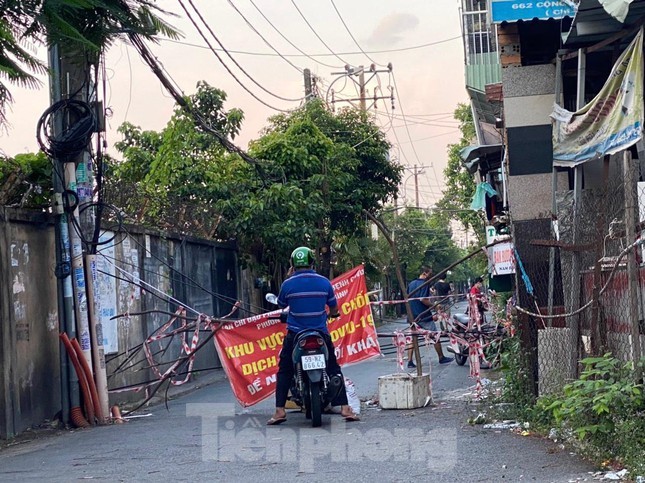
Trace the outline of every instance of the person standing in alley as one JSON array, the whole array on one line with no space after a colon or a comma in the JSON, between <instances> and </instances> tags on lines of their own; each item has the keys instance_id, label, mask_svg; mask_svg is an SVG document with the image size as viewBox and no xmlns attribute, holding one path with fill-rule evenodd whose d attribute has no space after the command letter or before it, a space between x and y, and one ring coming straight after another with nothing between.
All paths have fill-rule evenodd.
<instances>
[{"instance_id":1,"label":"person standing in alley","mask_svg":"<svg viewBox=\"0 0 645 483\"><path fill-rule=\"evenodd\" d=\"M479 312L481 319L480 318L482 324L486 322L485 315L486 308L485 307L485 296L483 292L483 281L482 277L477 277L474 282L474 283L469 292L470 295L475 298L476 302L477 308Z\"/></svg>"},{"instance_id":2,"label":"person standing in alley","mask_svg":"<svg viewBox=\"0 0 645 483\"><path fill-rule=\"evenodd\" d=\"M424 284L431 275L432 271L430 267L422 266L420 275L407 286L408 294L412 294L411 299L409 303L414 319L418 326L426 330L433 331L437 330L433 314L429 309L433 304L430 298L430 288L428 284ZM440 340L434 345L441 365L452 362L455 359L444 356ZM412 350L408 350L408 368L412 368L417 367L412 359Z\"/></svg>"},{"instance_id":3,"label":"person standing in alley","mask_svg":"<svg viewBox=\"0 0 645 483\"><path fill-rule=\"evenodd\" d=\"M439 277L439 281L434 284L433 289L437 297L441 297L438 301L436 312L445 314L444 317L450 317L450 301L449 296L452 292L452 288L450 284L446 281L446 272L442 272ZM441 324L443 331L443 324Z\"/></svg>"}]
</instances>

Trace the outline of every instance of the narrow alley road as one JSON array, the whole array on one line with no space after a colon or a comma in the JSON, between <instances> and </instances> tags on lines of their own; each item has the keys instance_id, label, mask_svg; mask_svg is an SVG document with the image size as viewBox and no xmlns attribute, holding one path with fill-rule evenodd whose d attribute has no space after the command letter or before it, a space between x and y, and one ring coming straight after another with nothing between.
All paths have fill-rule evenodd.
<instances>
[{"instance_id":1,"label":"narrow alley road","mask_svg":"<svg viewBox=\"0 0 645 483\"><path fill-rule=\"evenodd\" d=\"M468 403L469 388L474 384L468 377L468 366L438 365L434 351L429 355L424 349L423 360L432 362L436 406L412 410L381 410L373 406L363 406L361 423L346 423L337 415L323 416L323 428L312 429L302 413L290 413L285 424L274 427L264 426L272 411L272 399L245 410L235 403L228 382L223 379L169 402L168 410L161 404L139 412L141 416L125 424L63 433L7 447L0 451L0 481L41 481L64 482L89 479L108 481L286 481L290 480L362 482L431 481L485 482L514 481L566 482L588 477L593 468L565 449L537 437L523 437L506 430L496 431L468 425L467 418L478 413L478 408ZM361 399L369 399L377 393L377 376L396 372L395 356L389 356L346 368L345 374L354 381Z\"/></svg>"}]
</instances>

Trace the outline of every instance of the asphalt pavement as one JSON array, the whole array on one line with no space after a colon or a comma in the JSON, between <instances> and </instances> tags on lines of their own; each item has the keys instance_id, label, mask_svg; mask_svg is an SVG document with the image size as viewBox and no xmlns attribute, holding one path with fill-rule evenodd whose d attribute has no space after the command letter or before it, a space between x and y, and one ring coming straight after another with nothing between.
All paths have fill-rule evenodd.
<instances>
[{"instance_id":1,"label":"asphalt pavement","mask_svg":"<svg viewBox=\"0 0 645 483\"><path fill-rule=\"evenodd\" d=\"M289 480L358 482L439 481L477 482L521 481L566 482L586 479L594 468L567 449L537 436L517 434L509 430L494 430L468 424L467 420L481 412L481 405L472 400L474 381L468 377L468 365L461 367L455 364L439 365L435 351L422 350L424 366L431 364L434 405L414 410L383 410L370 403L378 395L378 376L398 372L394 354L345 368L343 373L355 383L357 392L363 402L360 422L346 423L339 415L324 415L322 428L312 428L301 412L290 412L286 424L270 427L264 424L273 411L273 400L268 400L249 408L243 408L235 402L229 385L221 373L214 373L191 386L192 390L169 401L168 406L157 404L141 410L125 424L70 431L60 431L53 435L24 438L0 450L0 481L36 481L65 482L83 480L122 481L245 481L268 482ZM394 322L378 330L388 331L403 325Z\"/></svg>"}]
</instances>

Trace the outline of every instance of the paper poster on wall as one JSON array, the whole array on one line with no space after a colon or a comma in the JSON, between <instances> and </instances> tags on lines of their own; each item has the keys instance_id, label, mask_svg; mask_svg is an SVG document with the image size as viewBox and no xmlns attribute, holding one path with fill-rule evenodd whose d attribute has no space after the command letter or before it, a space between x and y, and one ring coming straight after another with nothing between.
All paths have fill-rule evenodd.
<instances>
[{"instance_id":1,"label":"paper poster on wall","mask_svg":"<svg viewBox=\"0 0 645 483\"><path fill-rule=\"evenodd\" d=\"M112 263L116 261L114 242L110 241L104 245L99 246L101 255L97 259L97 269L98 293L96 297L97 310L102 328L104 349L106 354L118 352L118 331L117 320L111 320L117 313L117 290L115 274L115 269ZM100 237L100 241L105 241L115 236L113 232L103 232Z\"/></svg>"}]
</instances>

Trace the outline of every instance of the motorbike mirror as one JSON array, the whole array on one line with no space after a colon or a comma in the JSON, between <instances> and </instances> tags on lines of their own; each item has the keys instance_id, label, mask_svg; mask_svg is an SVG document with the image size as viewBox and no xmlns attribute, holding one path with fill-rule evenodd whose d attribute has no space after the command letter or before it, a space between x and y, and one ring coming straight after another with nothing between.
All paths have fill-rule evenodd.
<instances>
[{"instance_id":1,"label":"motorbike mirror","mask_svg":"<svg viewBox=\"0 0 645 483\"><path fill-rule=\"evenodd\" d=\"M274 305L277 305L278 303L278 298L275 294L271 293L267 293L265 297L265 300L270 303Z\"/></svg>"}]
</instances>

